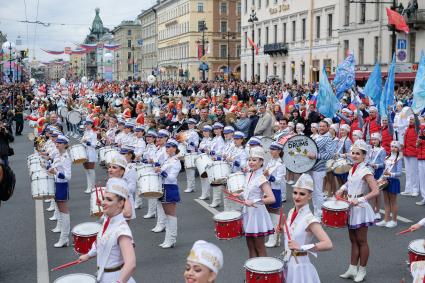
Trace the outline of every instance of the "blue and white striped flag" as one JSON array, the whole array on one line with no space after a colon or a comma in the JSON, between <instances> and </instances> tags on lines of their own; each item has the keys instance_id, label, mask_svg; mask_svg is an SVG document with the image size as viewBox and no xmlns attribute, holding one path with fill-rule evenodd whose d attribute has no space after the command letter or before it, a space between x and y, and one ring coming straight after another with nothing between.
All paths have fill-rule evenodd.
<instances>
[{"instance_id":1,"label":"blue and white striped flag","mask_svg":"<svg viewBox=\"0 0 425 283\"><path fill-rule=\"evenodd\" d=\"M413 100L412 109L415 114L421 113L425 108L425 55L423 51L422 50L418 70L416 76L414 85L413 90Z\"/></svg>"}]
</instances>

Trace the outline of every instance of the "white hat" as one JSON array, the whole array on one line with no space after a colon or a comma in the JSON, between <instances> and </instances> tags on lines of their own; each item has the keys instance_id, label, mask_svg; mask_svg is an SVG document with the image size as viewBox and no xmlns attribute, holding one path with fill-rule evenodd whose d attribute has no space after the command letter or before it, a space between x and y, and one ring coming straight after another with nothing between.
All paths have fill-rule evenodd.
<instances>
[{"instance_id":1,"label":"white hat","mask_svg":"<svg viewBox=\"0 0 425 283\"><path fill-rule=\"evenodd\" d=\"M347 115L351 115L354 113L348 108L343 108L342 111L344 113L349 114Z\"/></svg>"},{"instance_id":2,"label":"white hat","mask_svg":"<svg viewBox=\"0 0 425 283\"><path fill-rule=\"evenodd\" d=\"M304 124L300 123L297 123L296 125L296 129L298 129L302 131L306 130L305 129L305 128Z\"/></svg>"},{"instance_id":3,"label":"white hat","mask_svg":"<svg viewBox=\"0 0 425 283\"><path fill-rule=\"evenodd\" d=\"M113 193L126 199L128 198L129 192L127 186L127 182L123 179L113 177L115 178L111 178L107 181L106 188L106 192L108 192Z\"/></svg>"},{"instance_id":4,"label":"white hat","mask_svg":"<svg viewBox=\"0 0 425 283\"><path fill-rule=\"evenodd\" d=\"M312 123L311 126L311 128L314 128L318 129L319 127L320 126L316 123Z\"/></svg>"},{"instance_id":5,"label":"white hat","mask_svg":"<svg viewBox=\"0 0 425 283\"><path fill-rule=\"evenodd\" d=\"M360 130L354 130L352 134L354 136L355 136L359 138L363 138L363 132Z\"/></svg>"},{"instance_id":6,"label":"white hat","mask_svg":"<svg viewBox=\"0 0 425 283\"><path fill-rule=\"evenodd\" d=\"M338 132L339 130L339 125L337 124L331 124L330 127L331 128L335 130L335 132Z\"/></svg>"},{"instance_id":7,"label":"white hat","mask_svg":"<svg viewBox=\"0 0 425 283\"><path fill-rule=\"evenodd\" d=\"M350 127L348 124L344 124L340 126L340 130L344 130L348 133L349 133L351 128Z\"/></svg>"},{"instance_id":8,"label":"white hat","mask_svg":"<svg viewBox=\"0 0 425 283\"><path fill-rule=\"evenodd\" d=\"M382 139L381 134L376 132L377 133L372 133L371 136L372 139L378 139L380 142Z\"/></svg>"},{"instance_id":9,"label":"white hat","mask_svg":"<svg viewBox=\"0 0 425 283\"><path fill-rule=\"evenodd\" d=\"M223 254L221 250L215 245L211 243L201 240L197 240L194 244L186 260L189 261L201 264L207 267L212 271L217 274L220 269L222 268L223 264Z\"/></svg>"},{"instance_id":10,"label":"white hat","mask_svg":"<svg viewBox=\"0 0 425 283\"><path fill-rule=\"evenodd\" d=\"M314 183L312 177L308 174L304 173L298 178L297 182L292 186L298 188L306 189L312 192L314 191Z\"/></svg>"},{"instance_id":11,"label":"white hat","mask_svg":"<svg viewBox=\"0 0 425 283\"><path fill-rule=\"evenodd\" d=\"M113 155L109 163L110 164L116 165L121 167L125 169L127 167L127 163L126 158L122 155L117 153Z\"/></svg>"},{"instance_id":12,"label":"white hat","mask_svg":"<svg viewBox=\"0 0 425 283\"><path fill-rule=\"evenodd\" d=\"M360 139L361 140L356 140L352 146L351 149L352 150L356 149L364 151L367 153L369 149L369 147L366 143L365 141Z\"/></svg>"},{"instance_id":13,"label":"white hat","mask_svg":"<svg viewBox=\"0 0 425 283\"><path fill-rule=\"evenodd\" d=\"M391 144L391 146L396 147L400 150L401 149L401 145L399 141L392 141Z\"/></svg>"},{"instance_id":14,"label":"white hat","mask_svg":"<svg viewBox=\"0 0 425 283\"><path fill-rule=\"evenodd\" d=\"M264 159L264 157L265 153L263 148L261 147L254 147L250 149L249 153L249 157L252 158L259 158Z\"/></svg>"},{"instance_id":15,"label":"white hat","mask_svg":"<svg viewBox=\"0 0 425 283\"><path fill-rule=\"evenodd\" d=\"M378 111L377 107L373 106L370 106L369 108L369 112L373 112L371 111L375 112L379 112Z\"/></svg>"}]
</instances>

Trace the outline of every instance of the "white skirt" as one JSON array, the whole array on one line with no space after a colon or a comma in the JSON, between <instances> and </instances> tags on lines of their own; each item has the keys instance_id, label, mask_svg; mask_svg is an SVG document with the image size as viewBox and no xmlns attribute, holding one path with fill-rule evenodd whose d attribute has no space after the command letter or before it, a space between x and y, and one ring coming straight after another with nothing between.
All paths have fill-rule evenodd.
<instances>
[{"instance_id":1,"label":"white skirt","mask_svg":"<svg viewBox=\"0 0 425 283\"><path fill-rule=\"evenodd\" d=\"M264 204L256 204L256 207L250 207L244 206L243 211L243 224L245 236L258 237L269 235L274 233L274 227L269 214Z\"/></svg>"},{"instance_id":2,"label":"white skirt","mask_svg":"<svg viewBox=\"0 0 425 283\"><path fill-rule=\"evenodd\" d=\"M357 206L350 206L348 222L348 228L351 229L357 229L361 227L365 227L372 226L375 224L375 214L371 206L368 202L364 202L366 203L361 203Z\"/></svg>"},{"instance_id":3,"label":"white skirt","mask_svg":"<svg viewBox=\"0 0 425 283\"><path fill-rule=\"evenodd\" d=\"M286 279L285 283L320 283L320 279L316 270L313 264L309 260L308 256L301 256L297 257L298 263L296 262L294 257L292 255L290 259L287 266L285 278Z\"/></svg>"},{"instance_id":4,"label":"white skirt","mask_svg":"<svg viewBox=\"0 0 425 283\"><path fill-rule=\"evenodd\" d=\"M101 283L107 283L116 282L118 281L121 270L114 272L104 272L100 281L98 282ZM129 283L136 283L136 282L131 276L130 279L126 282Z\"/></svg>"},{"instance_id":5,"label":"white skirt","mask_svg":"<svg viewBox=\"0 0 425 283\"><path fill-rule=\"evenodd\" d=\"M90 147L86 147L86 151L88 159L88 162L97 162L97 154L95 149Z\"/></svg>"}]
</instances>

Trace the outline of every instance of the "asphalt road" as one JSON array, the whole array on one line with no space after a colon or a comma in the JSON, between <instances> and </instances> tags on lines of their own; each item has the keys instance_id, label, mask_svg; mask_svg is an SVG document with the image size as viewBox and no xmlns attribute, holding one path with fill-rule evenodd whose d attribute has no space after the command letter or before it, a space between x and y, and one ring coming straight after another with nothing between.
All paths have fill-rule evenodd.
<instances>
[{"instance_id":1,"label":"asphalt road","mask_svg":"<svg viewBox=\"0 0 425 283\"><path fill-rule=\"evenodd\" d=\"M244 281L245 273L243 265L249 255L243 238L226 241L216 240L214 232L213 214L194 200L200 195L200 184L197 178L197 192L188 194L182 192L185 188L185 176L183 172L180 176L181 203L178 207L178 232L177 247L165 250L157 246L163 241L164 233L157 234L149 231L155 224L155 219L142 219L146 211L147 201L142 209L137 211L137 218L130 224L136 244L137 268L134 278L139 282L171 283L182 282L185 260L194 241L201 239L215 243L221 248L224 254L224 266L219 274L217 282L231 283ZM0 205L0 221L2 228L0 235L0 282L37 282L37 261L35 223L36 216L34 202L31 197L29 177L25 158L32 153L32 144L24 135L14 141L15 156L11 157L11 165L17 175L17 185L12 199ZM406 234L400 237L394 234L409 227L410 223L399 221L399 226L393 229L374 227L369 229L369 241L371 252L367 269L367 282L381 283L400 282L403 277L409 283L411 279L406 263L408 243L412 240L423 237L424 231ZM345 271L349 263L350 246L347 229L325 228L333 242L333 251L319 253L318 259L312 258L322 282L334 283L351 281L341 279L337 276ZM86 181L82 165L73 165L70 195L71 227L84 222L97 221L89 215L89 196L83 193ZM71 247L59 249L52 247L60 235L50 232L56 223L48 220L51 213L44 211L45 228L45 239L47 248L48 269L78 258ZM399 196L399 215L411 221L416 221L425 216L425 206L421 207L414 205L419 198ZM47 273L47 266L38 268L48 274L51 282L62 275L74 273L95 273L96 263L92 261L59 271ZM105 183L106 169L97 166L97 181L101 184ZM291 190L288 185L288 201L284 207L287 212L293 205L290 196ZM281 252L281 248L268 249L269 256L276 256Z\"/></svg>"}]
</instances>

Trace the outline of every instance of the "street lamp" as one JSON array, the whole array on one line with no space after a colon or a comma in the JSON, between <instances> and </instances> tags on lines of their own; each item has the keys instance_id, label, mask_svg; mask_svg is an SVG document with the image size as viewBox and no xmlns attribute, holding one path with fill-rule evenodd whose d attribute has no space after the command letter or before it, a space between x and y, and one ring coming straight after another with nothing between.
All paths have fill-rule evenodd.
<instances>
[{"instance_id":1,"label":"street lamp","mask_svg":"<svg viewBox=\"0 0 425 283\"><path fill-rule=\"evenodd\" d=\"M254 34L255 22L259 21L256 15L255 8L253 5L251 8L251 12L250 17L248 20L249 23L252 23L252 41L255 42L254 39ZM252 82L256 81L255 80L254 73L254 68L255 60L254 62L255 50L254 45L252 45Z\"/></svg>"},{"instance_id":2,"label":"street lamp","mask_svg":"<svg viewBox=\"0 0 425 283\"><path fill-rule=\"evenodd\" d=\"M231 32L227 31L226 33L222 35L223 40L224 39L227 39L227 81L230 81L230 46L230 37L233 41L236 37L234 32Z\"/></svg>"},{"instance_id":3,"label":"street lamp","mask_svg":"<svg viewBox=\"0 0 425 283\"><path fill-rule=\"evenodd\" d=\"M202 25L200 26L202 33L202 59L205 55L205 31L208 30L205 21L202 21ZM205 81L205 65L203 61L202 64L202 80Z\"/></svg>"},{"instance_id":4,"label":"street lamp","mask_svg":"<svg viewBox=\"0 0 425 283\"><path fill-rule=\"evenodd\" d=\"M133 75L132 77L134 82L135 78L135 59L134 61L135 56L134 51L135 51L135 47L133 46L131 47L132 55L132 63Z\"/></svg>"},{"instance_id":5,"label":"street lamp","mask_svg":"<svg viewBox=\"0 0 425 283\"><path fill-rule=\"evenodd\" d=\"M13 54L15 53L15 45L13 42L7 41L3 43L2 47L3 51L5 54L9 53L9 60L8 58L9 64L9 77L10 83L12 83L13 75L12 67L11 64L14 59L12 55Z\"/></svg>"}]
</instances>

